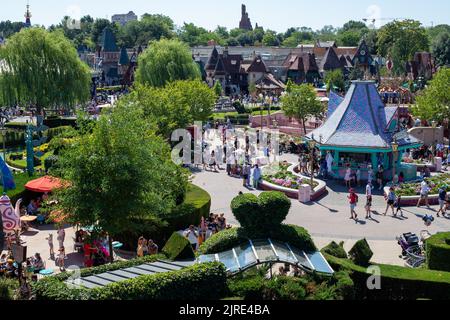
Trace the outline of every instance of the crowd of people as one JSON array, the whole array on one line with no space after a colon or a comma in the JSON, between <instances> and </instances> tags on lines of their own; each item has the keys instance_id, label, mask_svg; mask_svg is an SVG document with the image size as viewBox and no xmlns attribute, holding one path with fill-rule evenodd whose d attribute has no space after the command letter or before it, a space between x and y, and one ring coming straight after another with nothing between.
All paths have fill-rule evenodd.
<instances>
[{"instance_id":1,"label":"crowd of people","mask_svg":"<svg viewBox=\"0 0 450 320\"><path fill-rule=\"evenodd\" d=\"M146 239L142 236L138 239L137 250L137 255L138 257L142 257L150 255L154 255L158 254L158 249L159 251L158 245L151 239Z\"/></svg>"}]
</instances>

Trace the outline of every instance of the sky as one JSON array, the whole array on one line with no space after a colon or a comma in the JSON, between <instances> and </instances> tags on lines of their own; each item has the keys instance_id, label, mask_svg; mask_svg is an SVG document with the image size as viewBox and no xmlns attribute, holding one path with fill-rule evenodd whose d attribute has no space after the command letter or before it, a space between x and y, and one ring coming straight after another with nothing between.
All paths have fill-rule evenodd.
<instances>
[{"instance_id":1,"label":"sky","mask_svg":"<svg viewBox=\"0 0 450 320\"><path fill-rule=\"evenodd\" d=\"M307 0L189 0L29 0L32 17L32 23L47 26L60 22L63 16L68 15L75 18L88 14L95 18L110 18L115 14L133 11L139 16L146 13L169 15L179 27L185 22L191 22L212 31L219 25L224 26L230 29L237 27L241 16L241 4L246 4L253 25L257 23L267 29L283 32L290 27L308 26L315 30L320 29L325 25L341 26L349 20L356 20L360 21L365 18L377 19L376 26L378 27L395 19L413 18L420 21L426 26L441 24L450 24L450 0L321 0L317 1ZM23 21L26 8L27 0L0 0L0 20Z\"/></svg>"}]
</instances>

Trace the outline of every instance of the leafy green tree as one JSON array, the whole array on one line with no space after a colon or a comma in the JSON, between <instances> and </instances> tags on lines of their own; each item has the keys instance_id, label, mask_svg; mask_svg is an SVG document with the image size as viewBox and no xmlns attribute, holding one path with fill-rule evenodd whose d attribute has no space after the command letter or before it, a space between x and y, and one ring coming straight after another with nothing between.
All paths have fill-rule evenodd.
<instances>
[{"instance_id":1,"label":"leafy green tree","mask_svg":"<svg viewBox=\"0 0 450 320\"><path fill-rule=\"evenodd\" d=\"M437 38L434 41L432 45L432 52L435 58L436 64L438 66L445 66L450 64L450 32L446 32L439 34Z\"/></svg>"},{"instance_id":2,"label":"leafy green tree","mask_svg":"<svg viewBox=\"0 0 450 320\"><path fill-rule=\"evenodd\" d=\"M442 123L445 120L450 119L450 68L446 67L442 67L438 72L425 90L416 97L416 104L412 108L412 113L421 119L426 119L430 121L434 120Z\"/></svg>"},{"instance_id":3,"label":"leafy green tree","mask_svg":"<svg viewBox=\"0 0 450 320\"><path fill-rule=\"evenodd\" d=\"M223 89L221 84L220 81L216 81L214 85L213 89L217 97L218 97L222 96Z\"/></svg>"},{"instance_id":4,"label":"leafy green tree","mask_svg":"<svg viewBox=\"0 0 450 320\"><path fill-rule=\"evenodd\" d=\"M394 72L399 74L404 72L406 63L411 60L416 52L429 50L429 39L425 30L419 21L411 20L406 20L402 21L395 21L384 26L378 31L378 40L377 45L379 54L385 57L389 55L394 59Z\"/></svg>"},{"instance_id":5,"label":"leafy green tree","mask_svg":"<svg viewBox=\"0 0 450 320\"><path fill-rule=\"evenodd\" d=\"M69 182L66 187L56 192L60 209L69 214L70 218L84 226L95 225L113 237L122 233L142 229L142 220L156 228L166 225L165 221L173 208L183 201L187 186L187 173L171 161L169 145L154 133L150 123L146 121L139 109L120 102L111 115L101 117L91 133L79 137L68 147L63 150L59 157L57 175ZM110 250L112 258L112 244L110 240Z\"/></svg>"},{"instance_id":6,"label":"leafy green tree","mask_svg":"<svg viewBox=\"0 0 450 320\"><path fill-rule=\"evenodd\" d=\"M357 30L349 30L339 34L338 37L339 43L343 46L358 46L359 43L361 38L361 32Z\"/></svg>"},{"instance_id":7,"label":"leafy green tree","mask_svg":"<svg viewBox=\"0 0 450 320\"><path fill-rule=\"evenodd\" d=\"M338 88L339 91L345 91L345 83L343 74L341 70L337 69L326 73L325 78L324 80L327 85L327 91L331 91L334 87Z\"/></svg>"},{"instance_id":8,"label":"leafy green tree","mask_svg":"<svg viewBox=\"0 0 450 320\"><path fill-rule=\"evenodd\" d=\"M443 33L450 33L450 25L446 24L441 24L430 28L427 28L427 34L430 40L430 43L433 43L438 36Z\"/></svg>"},{"instance_id":9,"label":"leafy green tree","mask_svg":"<svg viewBox=\"0 0 450 320\"><path fill-rule=\"evenodd\" d=\"M308 117L315 116L320 116L324 111L324 107L320 101L317 98L315 90L313 86L308 84L304 84L300 85L293 85L290 93L288 93L281 98L282 105L282 109L287 117L293 117L302 123L305 134L306 132L306 126L305 124Z\"/></svg>"},{"instance_id":10,"label":"leafy green tree","mask_svg":"<svg viewBox=\"0 0 450 320\"><path fill-rule=\"evenodd\" d=\"M0 24L0 35L3 35L4 38L8 38L14 34L19 32L23 27L23 22L12 22L8 20L6 21L1 21Z\"/></svg>"},{"instance_id":11,"label":"leafy green tree","mask_svg":"<svg viewBox=\"0 0 450 320\"><path fill-rule=\"evenodd\" d=\"M349 31L352 30L364 30L368 31L368 28L364 22L351 20L344 24L341 30L343 32Z\"/></svg>"},{"instance_id":12,"label":"leafy green tree","mask_svg":"<svg viewBox=\"0 0 450 320\"><path fill-rule=\"evenodd\" d=\"M91 78L90 70L86 64L82 63L72 45L61 32L49 32L39 28L29 28L21 31L10 38L5 46L0 47L0 60L4 61L0 68L0 104L9 106L22 105L26 106L35 105L39 114L43 108L71 108L88 101Z\"/></svg>"},{"instance_id":13,"label":"leafy green tree","mask_svg":"<svg viewBox=\"0 0 450 320\"><path fill-rule=\"evenodd\" d=\"M269 30L267 30L262 40L263 45L266 46L279 46L280 44L279 40L275 31Z\"/></svg>"},{"instance_id":14,"label":"leafy green tree","mask_svg":"<svg viewBox=\"0 0 450 320\"><path fill-rule=\"evenodd\" d=\"M193 59L190 49L184 44L178 40L168 40L164 39L157 42L153 42L140 56L138 62L138 67L136 71L136 82L142 84L157 87L162 87L170 82L178 80L192 80L201 78L200 68Z\"/></svg>"}]
</instances>

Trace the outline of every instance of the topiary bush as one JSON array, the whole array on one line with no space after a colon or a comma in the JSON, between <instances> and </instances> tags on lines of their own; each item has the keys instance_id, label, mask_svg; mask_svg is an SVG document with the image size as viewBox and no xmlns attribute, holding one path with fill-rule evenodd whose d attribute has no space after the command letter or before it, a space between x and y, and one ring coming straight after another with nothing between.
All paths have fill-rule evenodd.
<instances>
[{"instance_id":1,"label":"topiary bush","mask_svg":"<svg viewBox=\"0 0 450 320\"><path fill-rule=\"evenodd\" d=\"M357 241L350 251L349 250L349 255L352 260L358 265L363 266L365 267L369 265L370 259L372 258L373 254L373 253L366 239L362 239L362 240Z\"/></svg>"},{"instance_id":2,"label":"topiary bush","mask_svg":"<svg viewBox=\"0 0 450 320\"><path fill-rule=\"evenodd\" d=\"M253 277L244 278L240 279L232 279L228 281L228 285L229 293L232 296L242 297L245 300L259 300L263 299L262 291L263 291L265 281L268 281L262 275L257 275Z\"/></svg>"},{"instance_id":3,"label":"topiary bush","mask_svg":"<svg viewBox=\"0 0 450 320\"><path fill-rule=\"evenodd\" d=\"M253 194L243 194L233 199L231 205L232 212L246 233L255 237L261 236L265 237L273 229L280 225L286 218L289 212L291 205L289 198L284 194L280 192L262 192L258 198Z\"/></svg>"},{"instance_id":4,"label":"topiary bush","mask_svg":"<svg viewBox=\"0 0 450 320\"><path fill-rule=\"evenodd\" d=\"M348 258L347 254L343 246L344 244L344 242L343 241L338 244L335 242L333 241L321 250L322 253L326 253L331 255L335 257L346 259Z\"/></svg>"},{"instance_id":5,"label":"topiary bush","mask_svg":"<svg viewBox=\"0 0 450 320\"><path fill-rule=\"evenodd\" d=\"M192 247L189 241L178 233L174 232L162 250L162 251L170 260L183 259L190 259L196 258Z\"/></svg>"},{"instance_id":6,"label":"topiary bush","mask_svg":"<svg viewBox=\"0 0 450 320\"><path fill-rule=\"evenodd\" d=\"M439 233L433 236L426 240L426 248L427 260L428 268L432 270L450 271L450 232L445 233Z\"/></svg>"}]
</instances>

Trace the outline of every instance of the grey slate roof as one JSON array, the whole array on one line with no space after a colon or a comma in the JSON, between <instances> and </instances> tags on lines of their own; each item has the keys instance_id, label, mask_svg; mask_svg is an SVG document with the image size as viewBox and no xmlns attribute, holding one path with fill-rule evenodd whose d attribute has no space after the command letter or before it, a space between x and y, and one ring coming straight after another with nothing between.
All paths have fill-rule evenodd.
<instances>
[{"instance_id":1,"label":"grey slate roof","mask_svg":"<svg viewBox=\"0 0 450 320\"><path fill-rule=\"evenodd\" d=\"M320 136L323 145L327 145L347 147L390 149L393 141L393 133L385 131L396 110L390 108L386 109L380 97L373 81L354 81L344 99L323 125L306 136L311 140L314 135L314 140L320 143ZM410 136L408 140L398 141L400 146L418 143L421 142Z\"/></svg>"}]
</instances>

